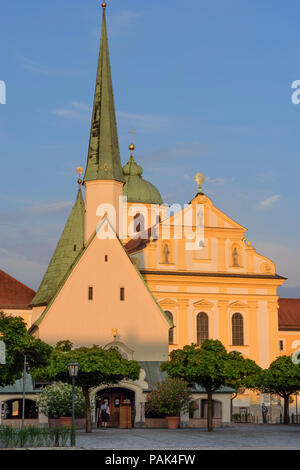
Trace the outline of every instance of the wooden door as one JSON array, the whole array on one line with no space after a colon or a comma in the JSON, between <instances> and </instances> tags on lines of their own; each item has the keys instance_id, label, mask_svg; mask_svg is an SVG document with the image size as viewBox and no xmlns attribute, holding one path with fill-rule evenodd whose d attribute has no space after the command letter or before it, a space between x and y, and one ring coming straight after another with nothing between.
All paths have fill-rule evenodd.
<instances>
[{"instance_id":1,"label":"wooden door","mask_svg":"<svg viewBox=\"0 0 300 470\"><path fill-rule=\"evenodd\" d=\"M120 409L125 406L130 408L129 416L131 416L131 423L129 417L128 428L133 427L134 424L135 410L134 398L135 396L134 392L126 389L118 388L113 388L104 390L98 393L96 398L97 400L97 408L100 409L101 404L103 404L106 400L110 409L110 417L108 423L108 427L120 427ZM124 423L122 419L122 427L124 427Z\"/></svg>"}]
</instances>

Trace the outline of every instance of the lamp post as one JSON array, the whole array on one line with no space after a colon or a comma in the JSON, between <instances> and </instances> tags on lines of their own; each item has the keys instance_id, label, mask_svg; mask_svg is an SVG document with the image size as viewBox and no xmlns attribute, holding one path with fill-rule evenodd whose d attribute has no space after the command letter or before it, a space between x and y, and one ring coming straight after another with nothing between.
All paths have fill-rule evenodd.
<instances>
[{"instance_id":1,"label":"lamp post","mask_svg":"<svg viewBox=\"0 0 300 470\"><path fill-rule=\"evenodd\" d=\"M76 441L75 420L75 378L77 377L79 368L79 364L74 362L68 364L68 366L69 374L72 379L72 419L71 440L71 446L75 446Z\"/></svg>"},{"instance_id":2,"label":"lamp post","mask_svg":"<svg viewBox=\"0 0 300 470\"><path fill-rule=\"evenodd\" d=\"M24 429L25 427L25 404L26 386L26 376L27 372L26 367L26 353L24 356L23 376L23 382L22 401L22 415L21 428Z\"/></svg>"}]
</instances>

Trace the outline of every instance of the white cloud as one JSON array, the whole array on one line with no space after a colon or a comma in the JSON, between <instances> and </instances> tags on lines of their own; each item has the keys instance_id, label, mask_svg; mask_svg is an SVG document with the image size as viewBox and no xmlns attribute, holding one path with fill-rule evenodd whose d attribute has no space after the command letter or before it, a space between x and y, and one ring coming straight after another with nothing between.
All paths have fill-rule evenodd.
<instances>
[{"instance_id":1,"label":"white cloud","mask_svg":"<svg viewBox=\"0 0 300 470\"><path fill-rule=\"evenodd\" d=\"M25 69L39 74L48 76L57 74L57 71L45 65L39 63L27 58L23 57L20 57L21 61Z\"/></svg>"},{"instance_id":2,"label":"white cloud","mask_svg":"<svg viewBox=\"0 0 300 470\"><path fill-rule=\"evenodd\" d=\"M194 142L194 143L182 145L183 146L172 149L171 148L163 149L154 154L152 154L150 160L148 157L146 161L160 160L158 161L167 160L171 160L183 158L194 157L207 151L208 147L207 145L198 142ZM184 176L185 180L186 179L190 178L189 174ZM193 180L194 178L196 176L193 176Z\"/></svg>"},{"instance_id":3,"label":"white cloud","mask_svg":"<svg viewBox=\"0 0 300 470\"><path fill-rule=\"evenodd\" d=\"M43 204L31 207L23 210L22 212L26 214L38 215L49 214L57 214L73 206L73 203L70 201L64 201L60 202L47 204Z\"/></svg>"},{"instance_id":4,"label":"white cloud","mask_svg":"<svg viewBox=\"0 0 300 470\"><path fill-rule=\"evenodd\" d=\"M225 183L225 179L223 178L212 178L208 176L204 178L207 183L218 185L223 185Z\"/></svg>"},{"instance_id":5,"label":"white cloud","mask_svg":"<svg viewBox=\"0 0 300 470\"><path fill-rule=\"evenodd\" d=\"M259 203L259 208L262 209L266 209L271 207L279 200L281 196L277 194L277 195L272 196L264 200Z\"/></svg>"},{"instance_id":6,"label":"white cloud","mask_svg":"<svg viewBox=\"0 0 300 470\"><path fill-rule=\"evenodd\" d=\"M118 13L110 16L109 23L109 36L118 36L124 33L124 32L128 32L129 28L133 25L136 20L142 16L142 13L140 12L125 10L123 10Z\"/></svg>"},{"instance_id":7,"label":"white cloud","mask_svg":"<svg viewBox=\"0 0 300 470\"><path fill-rule=\"evenodd\" d=\"M125 121L127 126L130 126L136 129L143 129L154 130L162 128L170 125L173 119L172 117L166 116L159 116L143 114L139 114L123 112L118 111L116 114L120 121Z\"/></svg>"},{"instance_id":8,"label":"white cloud","mask_svg":"<svg viewBox=\"0 0 300 470\"><path fill-rule=\"evenodd\" d=\"M293 248L289 248L288 246L270 243L259 242L255 242L255 247L257 250L257 252L271 259L275 263L276 267L276 271L278 274L288 278L288 281L284 282L284 286L289 287L298 287L300 284L300 251L298 251Z\"/></svg>"},{"instance_id":9,"label":"white cloud","mask_svg":"<svg viewBox=\"0 0 300 470\"><path fill-rule=\"evenodd\" d=\"M0 248L0 261L1 269L25 284L36 290L41 280L46 268L46 266L38 262L36 262L26 257L8 250Z\"/></svg>"},{"instance_id":10,"label":"white cloud","mask_svg":"<svg viewBox=\"0 0 300 470\"><path fill-rule=\"evenodd\" d=\"M71 107L67 108L60 108L52 110L52 113L58 116L63 118L72 119L87 120L91 118L91 114L92 108L82 103L75 101L71 103Z\"/></svg>"}]
</instances>

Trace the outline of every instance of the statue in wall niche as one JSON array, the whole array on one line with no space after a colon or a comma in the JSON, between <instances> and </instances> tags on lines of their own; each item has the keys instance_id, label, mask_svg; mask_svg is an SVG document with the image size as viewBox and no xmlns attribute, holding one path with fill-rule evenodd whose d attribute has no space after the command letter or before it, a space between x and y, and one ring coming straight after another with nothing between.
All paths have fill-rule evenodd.
<instances>
[{"instance_id":1,"label":"statue in wall niche","mask_svg":"<svg viewBox=\"0 0 300 470\"><path fill-rule=\"evenodd\" d=\"M239 254L237 249L236 246L233 250L232 255L233 262L233 266L239 266Z\"/></svg>"},{"instance_id":2,"label":"statue in wall niche","mask_svg":"<svg viewBox=\"0 0 300 470\"><path fill-rule=\"evenodd\" d=\"M165 243L163 252L164 254L164 262L165 264L169 264L169 258L170 252L169 247L167 243Z\"/></svg>"}]
</instances>

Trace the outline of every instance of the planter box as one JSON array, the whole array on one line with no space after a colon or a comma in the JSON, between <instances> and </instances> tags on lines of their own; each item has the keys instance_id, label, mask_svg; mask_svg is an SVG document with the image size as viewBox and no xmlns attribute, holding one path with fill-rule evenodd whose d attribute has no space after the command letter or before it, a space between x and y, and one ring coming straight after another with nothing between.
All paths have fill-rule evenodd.
<instances>
[{"instance_id":1,"label":"planter box","mask_svg":"<svg viewBox=\"0 0 300 470\"><path fill-rule=\"evenodd\" d=\"M49 429L50 428L52 428L61 427L61 423L59 417L58 419L48 418Z\"/></svg>"},{"instance_id":2,"label":"planter box","mask_svg":"<svg viewBox=\"0 0 300 470\"><path fill-rule=\"evenodd\" d=\"M207 426L207 419L203 418L195 418L189 420L189 427L192 428L206 428ZM214 420L213 418L213 427L222 427L222 423L221 419L219 419L215 418Z\"/></svg>"},{"instance_id":3,"label":"planter box","mask_svg":"<svg viewBox=\"0 0 300 470\"><path fill-rule=\"evenodd\" d=\"M145 420L147 429L148 428L152 428L157 429L162 428L166 428L168 427L167 422L165 418L146 418Z\"/></svg>"},{"instance_id":4,"label":"planter box","mask_svg":"<svg viewBox=\"0 0 300 470\"><path fill-rule=\"evenodd\" d=\"M21 428L22 422L22 420L20 419L2 419L2 425L5 426L11 426L15 428ZM39 426L39 422L38 419L25 419L24 424L25 422L25 426Z\"/></svg>"},{"instance_id":5,"label":"planter box","mask_svg":"<svg viewBox=\"0 0 300 470\"><path fill-rule=\"evenodd\" d=\"M54 419L48 418L49 428L60 427L61 427L61 420L59 419ZM75 421L75 425L76 429L85 429L86 421L85 417L81 419L76 419Z\"/></svg>"},{"instance_id":6,"label":"planter box","mask_svg":"<svg viewBox=\"0 0 300 470\"><path fill-rule=\"evenodd\" d=\"M171 417L166 417L166 418L168 429L178 429L180 425L180 416L173 417L173 416Z\"/></svg>"}]
</instances>

